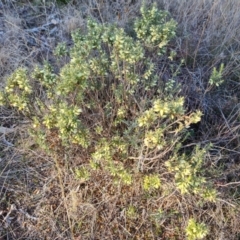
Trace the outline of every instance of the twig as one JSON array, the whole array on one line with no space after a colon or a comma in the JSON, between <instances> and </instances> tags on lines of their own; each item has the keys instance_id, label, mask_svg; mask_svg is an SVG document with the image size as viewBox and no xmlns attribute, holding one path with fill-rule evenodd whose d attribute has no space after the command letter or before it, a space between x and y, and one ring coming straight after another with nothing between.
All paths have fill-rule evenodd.
<instances>
[{"instance_id":1,"label":"twig","mask_svg":"<svg viewBox=\"0 0 240 240\"><path fill-rule=\"evenodd\" d=\"M15 209L16 211L16 206L13 204L11 204L11 206L6 216L4 217L3 222L5 222L6 225L4 226L8 227L11 222L12 217L11 219L10 215Z\"/></svg>"},{"instance_id":2,"label":"twig","mask_svg":"<svg viewBox=\"0 0 240 240\"><path fill-rule=\"evenodd\" d=\"M221 202L223 202L233 207L237 207L235 205L226 201L222 199L216 199L219 200Z\"/></svg>"},{"instance_id":3,"label":"twig","mask_svg":"<svg viewBox=\"0 0 240 240\"><path fill-rule=\"evenodd\" d=\"M224 184L217 184L217 186L219 186L223 187L231 185L240 184L240 181L236 182L232 182Z\"/></svg>"}]
</instances>

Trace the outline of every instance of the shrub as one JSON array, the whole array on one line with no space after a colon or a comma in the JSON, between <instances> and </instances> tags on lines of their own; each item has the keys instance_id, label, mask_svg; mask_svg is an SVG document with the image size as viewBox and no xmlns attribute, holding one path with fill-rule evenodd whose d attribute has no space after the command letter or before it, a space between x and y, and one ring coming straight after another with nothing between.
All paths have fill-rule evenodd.
<instances>
[{"instance_id":1,"label":"shrub","mask_svg":"<svg viewBox=\"0 0 240 240\"><path fill-rule=\"evenodd\" d=\"M187 113L184 106L184 98L175 94L163 94L168 92L159 84L160 80L156 73L156 66L152 60L157 50L159 54L165 53L167 44L175 34L176 23L173 19L168 20L168 13L158 10L154 4L150 10L142 6L141 10L142 18L137 19L134 25L135 36L129 36L124 30L113 25L101 25L91 20L88 21L86 32L76 32L72 35L74 46L68 51L62 43L56 50L56 54L60 57L65 54L70 56L70 61L62 67L59 73L54 73L53 68L47 63L42 67L38 67L29 75L25 69L18 69L8 79L6 87L0 98L1 102L17 109L27 116L32 120L33 126L31 133L36 137L36 141L50 154L53 149L53 137L54 139L54 150L65 151L72 147L76 147L86 153L85 162L89 167L80 168L75 171L76 177L87 181L91 176L88 171L96 171L100 170L110 175L117 184L131 185L140 175L142 187L145 191L161 190L162 182L161 169L154 167L157 162L171 174L175 176L176 185L182 194L191 193L198 194L208 200L214 200L216 193L205 184L202 167L206 149L195 148L190 155L179 153L180 147L190 125L200 121L202 113L199 111Z\"/></svg>"},{"instance_id":2,"label":"shrub","mask_svg":"<svg viewBox=\"0 0 240 240\"><path fill-rule=\"evenodd\" d=\"M210 86L217 86L217 87L223 83L225 81L222 78L223 73L224 69L224 64L221 64L219 70L216 69L216 67L214 67L210 77L209 82Z\"/></svg>"},{"instance_id":3,"label":"shrub","mask_svg":"<svg viewBox=\"0 0 240 240\"><path fill-rule=\"evenodd\" d=\"M187 239L192 240L202 239L207 235L208 231L207 227L202 223L197 223L194 219L190 219L186 228Z\"/></svg>"},{"instance_id":4,"label":"shrub","mask_svg":"<svg viewBox=\"0 0 240 240\"><path fill-rule=\"evenodd\" d=\"M75 32L72 36L75 45L69 50L70 62L63 66L59 74L55 74L51 66L46 62L43 68L37 67L29 77L25 69L18 69L9 77L5 91L1 98L4 102L24 113L32 119L35 135L45 139L45 147L48 146L48 137L52 132L56 132L63 146L76 144L91 151L92 163L97 163L107 170L111 175L120 179L127 184L131 184L135 164L129 168L128 159L139 161L143 159L159 161L163 152L169 147L173 148L180 140L190 124L199 122L201 118L201 112L199 111L187 114L184 108L184 98L163 94L163 89L156 90L156 85L159 80L154 71L155 67L148 55L148 48L163 50L169 41L175 34L176 23L172 19L167 22L167 12L158 11L155 5L150 9L141 8L142 18L136 20L134 27L137 38L127 35L124 30L112 25L101 25L89 19L86 33ZM194 168L189 161L180 160L175 167L169 165L169 169L177 172L175 177L178 187L183 193L187 192L188 184L202 185L205 181L199 177L186 181L188 175L201 165L201 155L198 163L194 163ZM150 176L144 178L144 189L149 188L149 181L156 177ZM56 51L57 55L68 54L67 50L61 51L63 44L60 44ZM41 87L41 92L35 87ZM186 186L181 185L184 181ZM46 94L41 94L42 90Z\"/></svg>"}]
</instances>

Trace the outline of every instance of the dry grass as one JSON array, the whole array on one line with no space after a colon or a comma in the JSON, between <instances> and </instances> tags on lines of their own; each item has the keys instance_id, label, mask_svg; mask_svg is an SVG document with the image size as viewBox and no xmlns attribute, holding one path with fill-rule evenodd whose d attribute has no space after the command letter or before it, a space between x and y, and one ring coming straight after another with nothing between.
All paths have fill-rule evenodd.
<instances>
[{"instance_id":1,"label":"dry grass","mask_svg":"<svg viewBox=\"0 0 240 240\"><path fill-rule=\"evenodd\" d=\"M207 161L209 168L208 179L214 179L219 195L216 203L202 206L200 200L195 196L182 196L166 176L163 190L148 195L144 194L138 181L132 187L120 186L116 188L110 175L101 171L91 172L90 180L78 180L73 172L75 168L86 163L86 157L77 149L66 152L50 157L37 148L27 134L28 124L23 117L9 109L1 108L0 117L2 126L17 129L12 133L0 137L0 239L169 239L185 239L184 229L190 216L207 223L211 233L207 239L239 239L240 163L239 159L240 153L239 143L240 125L239 85L240 17L239 13L240 5L239 0L188 0L157 0L158 4L170 12L179 24L177 37L170 47L177 51L179 59L184 58L186 62L176 80L181 84L190 109L201 108L205 115L189 145L213 143L215 147L210 151ZM7 1L0 1L0 66L1 86L5 85L3 80L16 68L23 65L30 68L35 64L42 63L44 59L54 63L53 50L59 41L64 41L71 45L70 32L85 27L86 17L92 17L101 22L112 22L124 27L139 14L140 1L132 1L128 4L122 0L110 1L104 0L80 1L72 1L67 5L59 7L52 1L45 4L39 1ZM207 81L214 66L218 66L223 62L226 67L224 73L225 83L219 88L208 91ZM7 146L4 138L15 146ZM161 76L167 76L167 69Z\"/></svg>"},{"instance_id":2,"label":"dry grass","mask_svg":"<svg viewBox=\"0 0 240 240\"><path fill-rule=\"evenodd\" d=\"M239 41L238 41L240 32L238 27L240 19L238 9L240 3L237 1L213 0L201 1L180 1L161 1L165 8L170 11L176 19L180 26L180 35L181 37L178 42L180 50L181 48L184 54L192 59L192 66L197 67L203 63L209 67L217 64L221 61L226 61L226 63L231 64L237 60L239 52Z\"/></svg>"}]
</instances>

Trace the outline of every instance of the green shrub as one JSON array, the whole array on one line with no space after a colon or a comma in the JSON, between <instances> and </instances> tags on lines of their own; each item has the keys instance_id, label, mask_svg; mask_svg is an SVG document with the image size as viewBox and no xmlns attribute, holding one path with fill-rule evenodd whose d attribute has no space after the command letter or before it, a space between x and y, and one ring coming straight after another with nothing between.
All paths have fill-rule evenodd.
<instances>
[{"instance_id":1,"label":"green shrub","mask_svg":"<svg viewBox=\"0 0 240 240\"><path fill-rule=\"evenodd\" d=\"M202 239L207 235L208 231L208 230L205 224L203 223L197 223L194 219L190 219L186 228L187 239L189 240L193 240Z\"/></svg>"},{"instance_id":2,"label":"green shrub","mask_svg":"<svg viewBox=\"0 0 240 240\"><path fill-rule=\"evenodd\" d=\"M216 68L217 67L214 67L210 77L209 82L210 86L217 86L217 87L223 83L225 81L222 78L223 73L224 69L224 64L221 64L218 71Z\"/></svg>"},{"instance_id":3,"label":"green shrub","mask_svg":"<svg viewBox=\"0 0 240 240\"><path fill-rule=\"evenodd\" d=\"M176 22L168 17L167 13L159 11L154 4L150 10L142 6L141 10L142 18L137 19L134 25L135 36L129 36L124 30L113 25L101 25L89 19L86 32L76 32L72 35L74 46L68 51L62 43L55 51L56 55L60 57L65 54L69 54L71 60L62 68L58 74L54 73L52 67L47 63L42 67L37 67L30 76L25 69L18 69L9 78L5 89L0 98L2 104L6 104L19 110L31 119L33 124L32 132L40 146L50 153L52 149L52 142L53 136L60 150L66 150L72 146L77 147L88 153L86 157L87 164L95 171L102 170L111 175L114 180L130 186L138 173L142 176L142 186L145 191L161 188L161 178L158 168L145 167L146 162L150 166L157 162L169 160L167 164L169 173L174 173L177 187L183 194L191 192L206 196L206 199L214 199L214 191L211 192L205 183L201 168L205 150L195 149L189 161L189 156L178 154L177 148L186 134L188 127L193 123L199 122L202 115L200 111L186 113L184 106L184 98L173 94L165 94L159 83L159 79L155 71L157 67L150 59L157 52L164 53L168 43L175 34ZM81 178L88 178L88 167L83 170L77 170L75 174ZM206 192L198 190L205 185Z\"/></svg>"}]
</instances>

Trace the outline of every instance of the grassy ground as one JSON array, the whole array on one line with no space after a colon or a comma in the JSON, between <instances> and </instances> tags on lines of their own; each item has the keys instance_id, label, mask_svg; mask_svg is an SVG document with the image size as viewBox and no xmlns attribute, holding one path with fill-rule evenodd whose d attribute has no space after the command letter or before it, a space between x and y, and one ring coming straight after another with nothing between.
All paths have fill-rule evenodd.
<instances>
[{"instance_id":1,"label":"grassy ground","mask_svg":"<svg viewBox=\"0 0 240 240\"><path fill-rule=\"evenodd\" d=\"M146 195L142 189L140 181L136 181L130 186L120 185L116 187L111 176L103 171L90 172L90 179L77 179L74 169L87 164L90 154L74 146L66 152L59 151L56 135L51 136L51 147L58 150L57 154L50 156L40 149L28 133L30 127L28 119L16 111L5 107L0 108L1 129L0 150L0 239L170 239L187 239L185 230L190 217L206 224L210 232L205 239L239 239L240 168L240 149L239 145L240 123L240 93L239 71L240 29L239 1L215 0L184 1L180 0L157 0L159 7L169 11L178 24L176 38L170 42L168 48L178 52L172 65L176 70L183 58L185 62L174 79L181 87L179 94L184 96L186 108L190 111L201 109L203 116L201 122L191 127L192 135L186 140L185 149L191 149L196 145L204 146L212 142L213 146L205 158L206 179L218 190L217 202L204 202L196 195L182 195L176 188L173 178L164 172L161 163L153 163L163 178L164 189ZM102 0L84 1L71 1L67 4L58 4L54 1L21 1L8 0L0 2L0 87L4 87L7 78L18 66L25 66L31 70L36 65L41 65L46 60L54 65L56 73L68 59L58 63L52 53L58 42L65 42L72 47L71 32L79 28L85 30L87 18L90 17L102 23L112 22L129 30L132 22L139 15L141 2L117 0L112 2ZM224 83L219 87L212 87L207 83L214 67L218 68L222 62L226 66L223 73ZM163 80L169 79L172 70L167 59L161 59L158 66L160 75Z\"/></svg>"}]
</instances>

